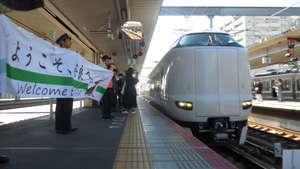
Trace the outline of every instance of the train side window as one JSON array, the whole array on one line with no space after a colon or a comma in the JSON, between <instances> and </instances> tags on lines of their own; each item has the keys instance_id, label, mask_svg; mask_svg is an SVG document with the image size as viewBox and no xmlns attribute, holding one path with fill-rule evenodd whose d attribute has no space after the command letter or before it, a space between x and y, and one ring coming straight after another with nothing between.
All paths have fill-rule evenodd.
<instances>
[{"instance_id":1,"label":"train side window","mask_svg":"<svg viewBox=\"0 0 300 169\"><path fill-rule=\"evenodd\" d=\"M290 80L285 80L286 91L290 91L291 89L291 84Z\"/></svg>"},{"instance_id":2,"label":"train side window","mask_svg":"<svg viewBox=\"0 0 300 169\"><path fill-rule=\"evenodd\" d=\"M297 79L297 91L300 91L300 79Z\"/></svg>"},{"instance_id":3,"label":"train side window","mask_svg":"<svg viewBox=\"0 0 300 169\"><path fill-rule=\"evenodd\" d=\"M266 91L269 91L270 83L270 81L267 81L266 84Z\"/></svg>"},{"instance_id":4,"label":"train side window","mask_svg":"<svg viewBox=\"0 0 300 169\"><path fill-rule=\"evenodd\" d=\"M285 81L282 80L281 83L282 87L282 91L286 91Z\"/></svg>"},{"instance_id":5,"label":"train side window","mask_svg":"<svg viewBox=\"0 0 300 169\"><path fill-rule=\"evenodd\" d=\"M266 82L264 80L262 83L262 91L266 91Z\"/></svg>"}]
</instances>

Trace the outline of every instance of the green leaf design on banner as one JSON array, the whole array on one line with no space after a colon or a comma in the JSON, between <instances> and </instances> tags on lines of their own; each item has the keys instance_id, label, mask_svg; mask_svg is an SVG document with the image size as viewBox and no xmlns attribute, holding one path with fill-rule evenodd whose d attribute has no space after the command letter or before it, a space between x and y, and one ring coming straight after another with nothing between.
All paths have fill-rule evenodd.
<instances>
[{"instance_id":1,"label":"green leaf design on banner","mask_svg":"<svg viewBox=\"0 0 300 169\"><path fill-rule=\"evenodd\" d=\"M39 83L43 84L58 85L73 86L76 88L86 90L88 89L88 84L86 83L80 82L75 80L71 77L67 77L50 75L37 73L24 70L13 67L8 64L6 64L7 76L8 77L15 80L18 80L26 82ZM100 86L97 86L96 91L100 93L104 94L104 93L106 89Z\"/></svg>"},{"instance_id":2,"label":"green leaf design on banner","mask_svg":"<svg viewBox=\"0 0 300 169\"><path fill-rule=\"evenodd\" d=\"M8 8L2 4L0 2L0 14L2 14L11 13L12 11L12 9Z\"/></svg>"}]
</instances>

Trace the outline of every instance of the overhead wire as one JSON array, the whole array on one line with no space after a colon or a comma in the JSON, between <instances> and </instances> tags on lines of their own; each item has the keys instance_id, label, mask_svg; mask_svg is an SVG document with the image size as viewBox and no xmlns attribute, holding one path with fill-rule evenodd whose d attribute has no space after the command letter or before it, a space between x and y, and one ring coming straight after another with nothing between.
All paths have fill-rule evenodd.
<instances>
[{"instance_id":1,"label":"overhead wire","mask_svg":"<svg viewBox=\"0 0 300 169\"><path fill-rule=\"evenodd\" d=\"M268 17L266 17L266 18L262 20L247 28L246 29L246 30L262 22L267 20L272 17L282 12L295 5L299 3L300 1L299 1L295 3L277 12Z\"/></svg>"},{"instance_id":2,"label":"overhead wire","mask_svg":"<svg viewBox=\"0 0 300 169\"><path fill-rule=\"evenodd\" d=\"M191 28L197 21L200 17L207 9L212 3L214 0L212 0L210 3L200 15L196 20L190 27Z\"/></svg>"},{"instance_id":3,"label":"overhead wire","mask_svg":"<svg viewBox=\"0 0 300 169\"><path fill-rule=\"evenodd\" d=\"M192 11L188 16L189 18L191 15L195 10L198 6L202 0L200 0L193 10ZM184 24L185 24L188 19L186 19L183 23L180 28L181 29Z\"/></svg>"}]
</instances>

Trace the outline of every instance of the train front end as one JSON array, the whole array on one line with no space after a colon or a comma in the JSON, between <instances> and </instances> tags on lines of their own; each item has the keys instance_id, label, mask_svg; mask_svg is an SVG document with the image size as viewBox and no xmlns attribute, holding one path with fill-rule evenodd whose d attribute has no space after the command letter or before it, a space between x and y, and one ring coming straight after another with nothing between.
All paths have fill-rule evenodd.
<instances>
[{"instance_id":1,"label":"train front end","mask_svg":"<svg viewBox=\"0 0 300 169\"><path fill-rule=\"evenodd\" d=\"M243 144L247 136L247 120L252 108L252 99L250 81L250 67L248 53L247 49L240 45L232 38L227 34L209 33L205 34L195 34L187 35L193 40L204 41L199 46L187 46L183 49L176 49L172 52L175 59L178 53L182 53L178 50L183 50L189 54L188 59L184 61L185 68L176 71L177 77L189 77L189 79L178 82L180 85L173 84L173 93L179 93L176 87L187 86L183 83L188 83L191 87L175 97L176 99L175 103L178 109L185 109L184 117L177 108L177 114L181 114L181 117L176 119L188 122L195 134L195 127L199 138L207 144L219 145L228 144ZM180 62L176 64L180 68Z\"/></svg>"}]
</instances>

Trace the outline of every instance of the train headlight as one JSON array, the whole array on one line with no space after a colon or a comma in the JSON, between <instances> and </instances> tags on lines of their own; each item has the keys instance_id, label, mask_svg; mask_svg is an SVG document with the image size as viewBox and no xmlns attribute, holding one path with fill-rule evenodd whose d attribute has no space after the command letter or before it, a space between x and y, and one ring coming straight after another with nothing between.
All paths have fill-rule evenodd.
<instances>
[{"instance_id":1,"label":"train headlight","mask_svg":"<svg viewBox=\"0 0 300 169\"><path fill-rule=\"evenodd\" d=\"M252 105L252 101L244 101L242 104L243 110L250 108Z\"/></svg>"},{"instance_id":2,"label":"train headlight","mask_svg":"<svg viewBox=\"0 0 300 169\"><path fill-rule=\"evenodd\" d=\"M176 106L179 108L186 110L193 110L193 106L192 102L179 101L175 101Z\"/></svg>"}]
</instances>

